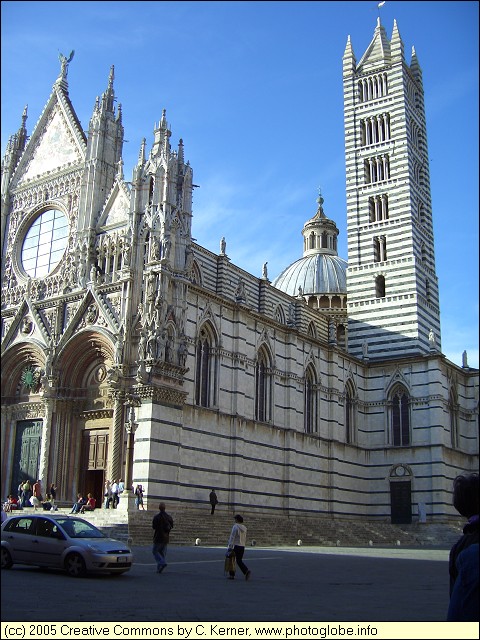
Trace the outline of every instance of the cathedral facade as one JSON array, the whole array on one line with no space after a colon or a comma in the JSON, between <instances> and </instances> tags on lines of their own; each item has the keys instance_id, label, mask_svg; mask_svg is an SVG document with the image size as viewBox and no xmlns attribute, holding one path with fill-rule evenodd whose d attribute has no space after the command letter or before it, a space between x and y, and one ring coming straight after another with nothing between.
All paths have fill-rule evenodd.
<instances>
[{"instance_id":1,"label":"cathedral facade","mask_svg":"<svg viewBox=\"0 0 480 640\"><path fill-rule=\"evenodd\" d=\"M25 111L18 132L11 137L2 163L2 344L2 493L15 493L21 480L41 478L44 488L53 481L59 488L59 500L72 500L79 490L102 500L104 481L122 478L128 486L143 484L146 504L157 506L159 499L187 508L205 502L213 486L233 509L411 523L420 513L437 522L455 514L450 500L453 477L478 467L478 370L452 364L441 352L440 313L435 261L422 76L415 50L408 65L396 22L390 40L378 20L371 43L358 64L348 38L343 61L347 202L348 263L337 255L337 225L326 214L322 196L303 229L303 256L271 281L265 264L261 279L231 263L223 237L217 254L197 244L192 237L193 170L186 158L182 139L173 148L165 111L156 125L150 149L143 139L131 181L125 180L122 156L124 133L121 106L115 107L113 66L104 93L96 101L86 135L69 99L67 75L70 60L61 55L61 69L42 114L28 138Z\"/></svg>"}]
</instances>

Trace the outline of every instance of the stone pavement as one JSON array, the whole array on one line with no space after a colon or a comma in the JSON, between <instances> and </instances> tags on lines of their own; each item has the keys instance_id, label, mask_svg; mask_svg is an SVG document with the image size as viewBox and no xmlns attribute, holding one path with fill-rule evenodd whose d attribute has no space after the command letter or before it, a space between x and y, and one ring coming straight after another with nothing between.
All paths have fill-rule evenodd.
<instances>
[{"instance_id":1,"label":"stone pavement","mask_svg":"<svg viewBox=\"0 0 480 640\"><path fill-rule=\"evenodd\" d=\"M292 547L272 548L247 547L244 560L252 572L252 579L247 583L239 573L234 581L226 580L223 571L225 547L186 547L169 545L167 559L169 567L161 574L156 573L150 546L134 547L134 565L131 571L121 576L94 576L81 579L72 579L60 572L16 566L9 571L2 571L2 621L95 622L167 622L224 621L237 622L296 621L300 622L395 621L444 621L448 605L448 549ZM25 605L24 594L30 594Z\"/></svg>"}]
</instances>

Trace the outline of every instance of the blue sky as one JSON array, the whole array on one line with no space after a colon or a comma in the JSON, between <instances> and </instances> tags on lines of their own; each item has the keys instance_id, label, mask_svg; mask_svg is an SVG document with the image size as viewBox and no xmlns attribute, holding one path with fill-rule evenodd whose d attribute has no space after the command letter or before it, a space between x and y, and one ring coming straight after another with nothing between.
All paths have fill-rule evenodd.
<instances>
[{"instance_id":1,"label":"blue sky","mask_svg":"<svg viewBox=\"0 0 480 640\"><path fill-rule=\"evenodd\" d=\"M475 2L429 2L389 1L379 10L376 2L94 2L1 2L1 127L3 156L9 136L18 130L24 105L28 104L27 130L31 133L46 103L60 68L57 54L76 50L68 72L70 98L85 131L97 96L105 90L111 65L115 65L115 92L122 109L125 130L124 171L129 181L144 136L150 149L154 127L165 107L175 147L181 137L195 176L193 234L197 242L216 253L223 235L231 261L260 278L264 261L271 280L302 255L302 226L315 213L319 186L325 199L324 210L339 226L339 255L347 260L342 61L348 34L358 62L370 43L379 14L389 38L396 18L408 62L414 45L423 72L434 223L437 274L439 278L443 353L458 365L466 349L470 366L478 367L478 138L478 44L479 4Z\"/></svg>"}]
</instances>

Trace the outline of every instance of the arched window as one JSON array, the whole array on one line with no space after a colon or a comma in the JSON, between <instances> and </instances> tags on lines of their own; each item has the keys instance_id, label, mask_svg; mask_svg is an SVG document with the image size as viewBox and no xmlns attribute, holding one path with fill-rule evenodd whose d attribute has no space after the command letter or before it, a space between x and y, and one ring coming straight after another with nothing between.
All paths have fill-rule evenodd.
<instances>
[{"instance_id":1,"label":"arched window","mask_svg":"<svg viewBox=\"0 0 480 640\"><path fill-rule=\"evenodd\" d=\"M271 419L272 383L270 358L266 348L261 347L258 352L255 370L255 419L263 422L267 422Z\"/></svg>"},{"instance_id":2,"label":"arched window","mask_svg":"<svg viewBox=\"0 0 480 640\"><path fill-rule=\"evenodd\" d=\"M314 433L318 432L318 417L317 394L317 381L315 371L312 365L308 365L305 376L304 401L304 427L306 433Z\"/></svg>"},{"instance_id":3,"label":"arched window","mask_svg":"<svg viewBox=\"0 0 480 640\"><path fill-rule=\"evenodd\" d=\"M409 395L405 388L399 386L395 388L391 398L392 406L392 422L391 426L392 430L392 441L394 446L406 446L410 445L410 418Z\"/></svg>"},{"instance_id":4,"label":"arched window","mask_svg":"<svg viewBox=\"0 0 480 640\"><path fill-rule=\"evenodd\" d=\"M354 442L355 424L355 390L353 385L351 381L348 381L346 386L345 401L345 440L348 444Z\"/></svg>"},{"instance_id":5,"label":"arched window","mask_svg":"<svg viewBox=\"0 0 480 640\"><path fill-rule=\"evenodd\" d=\"M383 275L378 275L375 281L376 296L377 298L381 298L385 297L385 279Z\"/></svg>"},{"instance_id":6,"label":"arched window","mask_svg":"<svg viewBox=\"0 0 480 640\"><path fill-rule=\"evenodd\" d=\"M155 184L154 179L152 176L149 181L149 204L150 206L153 202L154 188Z\"/></svg>"},{"instance_id":7,"label":"arched window","mask_svg":"<svg viewBox=\"0 0 480 640\"><path fill-rule=\"evenodd\" d=\"M340 323L337 327L337 344L339 348L344 349L346 348L346 334L345 325L341 324Z\"/></svg>"},{"instance_id":8,"label":"arched window","mask_svg":"<svg viewBox=\"0 0 480 640\"><path fill-rule=\"evenodd\" d=\"M217 377L216 349L213 331L206 325L201 330L197 341L196 352L195 400L196 405L206 407L214 406L216 397Z\"/></svg>"},{"instance_id":9,"label":"arched window","mask_svg":"<svg viewBox=\"0 0 480 640\"><path fill-rule=\"evenodd\" d=\"M450 390L448 408L450 419L450 428L451 444L452 448L458 448L458 404L455 392L454 390Z\"/></svg>"}]
</instances>

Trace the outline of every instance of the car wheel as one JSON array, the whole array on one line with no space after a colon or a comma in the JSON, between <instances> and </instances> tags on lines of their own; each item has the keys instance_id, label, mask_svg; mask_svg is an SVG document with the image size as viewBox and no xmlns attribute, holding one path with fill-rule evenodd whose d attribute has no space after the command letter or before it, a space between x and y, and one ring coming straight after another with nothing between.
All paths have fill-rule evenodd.
<instances>
[{"instance_id":1,"label":"car wheel","mask_svg":"<svg viewBox=\"0 0 480 640\"><path fill-rule=\"evenodd\" d=\"M84 561L80 554L76 553L73 553L68 555L65 561L65 569L70 577L81 577L85 575L86 571L86 566Z\"/></svg>"},{"instance_id":2,"label":"car wheel","mask_svg":"<svg viewBox=\"0 0 480 640\"><path fill-rule=\"evenodd\" d=\"M2 547L1 550L1 569L9 569L13 566L12 558L10 553L6 548Z\"/></svg>"}]
</instances>

